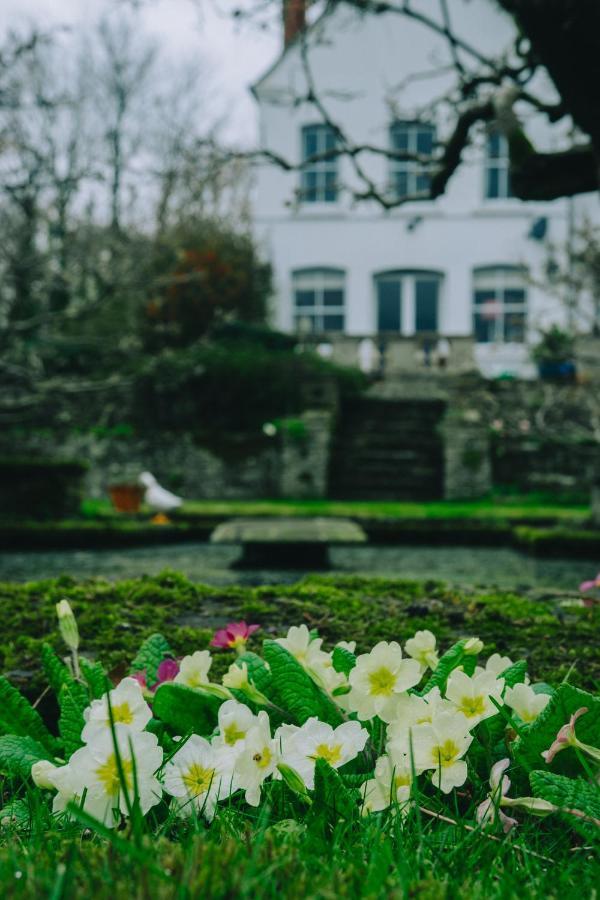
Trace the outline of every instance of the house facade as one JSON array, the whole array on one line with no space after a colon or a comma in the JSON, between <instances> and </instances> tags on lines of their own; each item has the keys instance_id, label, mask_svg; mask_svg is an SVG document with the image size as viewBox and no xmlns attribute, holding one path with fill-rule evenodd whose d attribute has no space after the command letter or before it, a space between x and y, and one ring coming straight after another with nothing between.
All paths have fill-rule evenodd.
<instances>
[{"instance_id":1,"label":"house facade","mask_svg":"<svg viewBox=\"0 0 600 900\"><path fill-rule=\"evenodd\" d=\"M504 137L482 126L443 196L434 201L412 200L386 211L377 201L357 199L369 181L388 197L418 196L427 186L428 173L414 161L391 160L376 149L387 148L427 155L453 126L453 111L443 99L453 83L451 50L447 41L422 24L399 15L363 12L342 3L306 27L301 0L287 0L292 17L287 19L285 50L253 88L259 111L261 147L301 168L289 169L267 160L258 167L255 201L255 223L259 241L273 266L275 289L272 311L273 325L286 332L298 331L332 358L373 367L373 356L388 351L391 368L409 368L433 357L455 368L478 367L486 376L509 374L531 377L535 372L529 353L540 329L554 322L565 324L565 303L545 287L551 254L561 253L578 221L589 212L588 198L527 204L512 197ZM493 56L514 42L514 24L487 0L456 0L450 5L462 38ZM336 146L336 133L315 104L307 99L314 85L327 117L356 145L371 147L352 158L326 154ZM557 149L560 137L526 111L528 131L541 149ZM418 0L412 5L435 18L442 6L435 0ZM542 86L552 100L552 87Z\"/></svg>"}]
</instances>

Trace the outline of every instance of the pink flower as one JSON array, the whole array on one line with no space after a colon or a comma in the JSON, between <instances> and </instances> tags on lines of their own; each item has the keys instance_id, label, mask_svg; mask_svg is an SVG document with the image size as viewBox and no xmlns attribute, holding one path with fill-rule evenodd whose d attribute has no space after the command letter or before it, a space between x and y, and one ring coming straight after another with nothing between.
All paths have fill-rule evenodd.
<instances>
[{"instance_id":1,"label":"pink flower","mask_svg":"<svg viewBox=\"0 0 600 900\"><path fill-rule=\"evenodd\" d=\"M259 629L260 625L248 625L243 621L230 623L226 627L217 631L214 636L211 642L211 646L223 649L235 649L239 652L243 652L247 641L251 635Z\"/></svg>"},{"instance_id":2,"label":"pink flower","mask_svg":"<svg viewBox=\"0 0 600 900\"><path fill-rule=\"evenodd\" d=\"M147 681L146 674L145 670L132 673L131 677L138 682L143 692L147 690Z\"/></svg>"},{"instance_id":3,"label":"pink flower","mask_svg":"<svg viewBox=\"0 0 600 900\"><path fill-rule=\"evenodd\" d=\"M572 714L568 723L562 726L558 732L556 737L549 749L541 753L546 763L550 764L558 752L563 750L575 743L576 738L575 733L575 723L578 718L588 712L588 707L582 707Z\"/></svg>"},{"instance_id":4,"label":"pink flower","mask_svg":"<svg viewBox=\"0 0 600 900\"><path fill-rule=\"evenodd\" d=\"M477 807L476 816L478 823L482 826L493 823L497 820L501 823L504 833L508 833L514 826L518 825L518 821L504 813L500 808L503 797L507 794L511 783L509 779L504 773L510 764L510 760L506 758L495 763L491 770L489 781L492 793Z\"/></svg>"},{"instance_id":5,"label":"pink flower","mask_svg":"<svg viewBox=\"0 0 600 900\"><path fill-rule=\"evenodd\" d=\"M582 582L579 586L579 590L582 592L586 592L594 589L595 588L600 587L600 572L595 578L595 579Z\"/></svg>"},{"instance_id":6,"label":"pink flower","mask_svg":"<svg viewBox=\"0 0 600 900\"><path fill-rule=\"evenodd\" d=\"M140 671L133 673L131 677L137 681L145 694L153 694L159 686L166 682L170 682L174 680L179 671L179 664L177 660L169 658L165 658L159 665L157 671L157 681L149 688L147 680L147 674L145 670Z\"/></svg>"}]
</instances>

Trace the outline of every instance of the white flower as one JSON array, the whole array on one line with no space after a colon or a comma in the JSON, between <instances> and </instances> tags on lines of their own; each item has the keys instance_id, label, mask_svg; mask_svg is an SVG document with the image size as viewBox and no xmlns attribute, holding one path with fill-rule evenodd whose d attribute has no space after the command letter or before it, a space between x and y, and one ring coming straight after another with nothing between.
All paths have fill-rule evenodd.
<instances>
[{"instance_id":1,"label":"white flower","mask_svg":"<svg viewBox=\"0 0 600 900\"><path fill-rule=\"evenodd\" d=\"M280 747L280 761L296 770L309 789L314 789L314 776L316 760L320 758L326 760L332 767L337 769L356 757L363 750L368 738L368 733L357 721L347 722L335 728L311 716L300 728L285 725L278 729L275 735L275 741Z\"/></svg>"},{"instance_id":2,"label":"white flower","mask_svg":"<svg viewBox=\"0 0 600 900\"><path fill-rule=\"evenodd\" d=\"M305 624L298 626L293 626L289 629L286 637L277 639L276 642L286 649L307 671L320 686L329 693L346 683L345 676L333 669L332 654L322 651L322 638L312 639L308 628Z\"/></svg>"},{"instance_id":3,"label":"white flower","mask_svg":"<svg viewBox=\"0 0 600 900\"><path fill-rule=\"evenodd\" d=\"M252 806L259 806L262 783L275 771L278 760L276 742L271 738L269 718L266 712L259 711L256 724L250 729L246 736L243 750L237 757L235 770L238 777L239 787L245 791L246 802Z\"/></svg>"},{"instance_id":4,"label":"white flower","mask_svg":"<svg viewBox=\"0 0 600 900\"><path fill-rule=\"evenodd\" d=\"M428 668L435 669L439 661L436 651L436 639L432 632L428 630L420 630L415 633L414 637L406 641L405 650L408 655L420 663L422 674Z\"/></svg>"},{"instance_id":5,"label":"white flower","mask_svg":"<svg viewBox=\"0 0 600 900\"><path fill-rule=\"evenodd\" d=\"M363 800L362 813L379 812L393 804L398 806L399 812L405 816L409 810L412 776L410 765L406 757L388 753L377 760L373 778L368 780L362 787L361 791Z\"/></svg>"},{"instance_id":6,"label":"white flower","mask_svg":"<svg viewBox=\"0 0 600 900\"><path fill-rule=\"evenodd\" d=\"M190 655L183 657L180 663L180 669L174 680L177 683L185 685L189 687L196 688L205 686L209 684L209 680L208 673L212 664L212 657L208 650L197 651Z\"/></svg>"},{"instance_id":7,"label":"white flower","mask_svg":"<svg viewBox=\"0 0 600 900\"><path fill-rule=\"evenodd\" d=\"M133 804L136 785L140 809L143 814L160 801L162 788L155 775L162 762L163 752L155 735L145 732L138 732L125 725L117 724L114 730L122 766L122 780L120 774L112 733L104 731L95 738L93 742L77 750L72 756L67 767L66 777L62 778L60 772L53 774L52 779L62 794L73 791L73 798L80 798L86 791L85 808L110 827L118 823L120 816L128 814L128 802Z\"/></svg>"},{"instance_id":8,"label":"white flower","mask_svg":"<svg viewBox=\"0 0 600 900\"><path fill-rule=\"evenodd\" d=\"M222 747L236 748L237 752L241 750L248 731L258 722L257 718L247 706L232 698L223 703L219 708L218 717L219 734L212 741L212 745L216 748Z\"/></svg>"},{"instance_id":9,"label":"white flower","mask_svg":"<svg viewBox=\"0 0 600 900\"><path fill-rule=\"evenodd\" d=\"M464 653L468 655L478 655L484 649L484 643L478 638L474 637L467 640L464 646Z\"/></svg>"},{"instance_id":10,"label":"white flower","mask_svg":"<svg viewBox=\"0 0 600 900\"><path fill-rule=\"evenodd\" d=\"M141 732L153 716L151 710L145 700L139 683L135 678L127 677L121 681L117 687L109 693L110 702L114 723L128 726L132 731ZM106 694L100 699L94 700L90 706L84 710L85 725L81 736L84 743L90 743L105 734L111 735L108 700Z\"/></svg>"},{"instance_id":11,"label":"white flower","mask_svg":"<svg viewBox=\"0 0 600 900\"><path fill-rule=\"evenodd\" d=\"M397 753L410 754L410 731L416 724L430 723L434 715L444 710L453 710L453 706L441 696L439 688L435 687L423 697L412 694L403 694L398 697L394 709L394 717L387 730L388 750L392 750Z\"/></svg>"},{"instance_id":12,"label":"white flower","mask_svg":"<svg viewBox=\"0 0 600 900\"><path fill-rule=\"evenodd\" d=\"M225 799L238 788L234 769L236 754L231 748L213 746L205 739L193 733L166 765L164 776L165 790L177 799L178 814L186 817L200 812L210 822L213 818L218 800Z\"/></svg>"},{"instance_id":13,"label":"white flower","mask_svg":"<svg viewBox=\"0 0 600 900\"><path fill-rule=\"evenodd\" d=\"M397 642L380 642L369 653L358 656L356 665L349 674L350 692L345 699L350 709L356 712L360 720L368 720L376 715L388 723L393 720L397 695L418 683L421 677L420 666L416 660L403 658L401 648Z\"/></svg>"},{"instance_id":14,"label":"white flower","mask_svg":"<svg viewBox=\"0 0 600 900\"><path fill-rule=\"evenodd\" d=\"M486 718L496 715L498 711L491 698L495 699L501 706L503 702L501 697L504 686L504 680L495 676L491 671L470 677L461 670L456 668L449 677L446 690L446 698L450 701L457 711L461 712L468 720L470 729Z\"/></svg>"},{"instance_id":15,"label":"white flower","mask_svg":"<svg viewBox=\"0 0 600 900\"><path fill-rule=\"evenodd\" d=\"M513 661L508 657L495 653L490 656L485 665L485 667L477 666L475 670L476 675L481 674L484 672L491 672L497 676L501 675L506 669L513 665Z\"/></svg>"},{"instance_id":16,"label":"white flower","mask_svg":"<svg viewBox=\"0 0 600 900\"><path fill-rule=\"evenodd\" d=\"M229 666L228 671L223 675L222 682L225 687L234 689L243 690L248 687L250 683L249 680L247 664L245 663L240 664L234 663Z\"/></svg>"},{"instance_id":17,"label":"white flower","mask_svg":"<svg viewBox=\"0 0 600 900\"><path fill-rule=\"evenodd\" d=\"M335 646L354 654L356 647L356 641L349 641L351 642L343 641L339 641Z\"/></svg>"},{"instance_id":18,"label":"white flower","mask_svg":"<svg viewBox=\"0 0 600 900\"><path fill-rule=\"evenodd\" d=\"M53 773L57 771L58 767L48 760L39 760L31 766L31 776L33 781L36 786L42 789L50 790L54 789L54 783L52 779Z\"/></svg>"},{"instance_id":19,"label":"white flower","mask_svg":"<svg viewBox=\"0 0 600 900\"><path fill-rule=\"evenodd\" d=\"M333 666L331 655L323 652L319 656L314 658L312 664L308 668L308 672L313 678L323 689L329 693L347 684L346 676L342 673L337 672Z\"/></svg>"},{"instance_id":20,"label":"white flower","mask_svg":"<svg viewBox=\"0 0 600 900\"><path fill-rule=\"evenodd\" d=\"M511 688L507 688L504 699L506 704L513 709L524 723L530 723L535 720L550 701L550 696L546 694L538 694L528 685L520 683Z\"/></svg>"},{"instance_id":21,"label":"white flower","mask_svg":"<svg viewBox=\"0 0 600 900\"><path fill-rule=\"evenodd\" d=\"M463 784L467 777L467 764L462 758L467 751L473 739L469 732L469 724L461 713L443 711L437 714L429 724L416 725L412 730L412 742L414 766L417 772L433 768L432 783L446 793Z\"/></svg>"}]
</instances>

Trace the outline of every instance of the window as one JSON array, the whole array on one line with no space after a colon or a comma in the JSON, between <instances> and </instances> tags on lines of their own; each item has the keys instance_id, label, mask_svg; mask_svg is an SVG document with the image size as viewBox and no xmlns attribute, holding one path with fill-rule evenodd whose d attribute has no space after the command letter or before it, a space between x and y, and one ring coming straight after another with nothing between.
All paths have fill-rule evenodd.
<instances>
[{"instance_id":1,"label":"window","mask_svg":"<svg viewBox=\"0 0 600 900\"><path fill-rule=\"evenodd\" d=\"M487 135L486 150L485 177L485 198L494 199L508 198L513 196L510 181L510 167L508 145L506 138L500 133L496 131L492 131Z\"/></svg>"},{"instance_id":2,"label":"window","mask_svg":"<svg viewBox=\"0 0 600 900\"><path fill-rule=\"evenodd\" d=\"M394 332L408 334L420 334L438 331L438 315L441 275L434 272L399 272L386 273L376 276L377 322L377 332Z\"/></svg>"},{"instance_id":3,"label":"window","mask_svg":"<svg viewBox=\"0 0 600 900\"><path fill-rule=\"evenodd\" d=\"M527 297L526 280L526 270L518 267L501 266L479 269L474 272L474 308L473 312L475 340L479 343L524 343L526 336Z\"/></svg>"},{"instance_id":4,"label":"window","mask_svg":"<svg viewBox=\"0 0 600 900\"><path fill-rule=\"evenodd\" d=\"M302 162L306 164L301 171L301 201L306 202L322 202L331 203L337 201L338 187L338 159L336 155L311 161L311 159L334 150L337 142L334 130L326 124L305 126L302 130Z\"/></svg>"},{"instance_id":5,"label":"window","mask_svg":"<svg viewBox=\"0 0 600 900\"><path fill-rule=\"evenodd\" d=\"M323 268L297 271L293 273L294 322L296 330L305 333L342 332L345 326L344 287L345 276L342 270Z\"/></svg>"},{"instance_id":6,"label":"window","mask_svg":"<svg viewBox=\"0 0 600 900\"><path fill-rule=\"evenodd\" d=\"M393 151L404 152L430 157L433 151L436 137L435 127L426 123L396 121L390 127L390 146ZM398 198L419 193L425 193L429 190L430 178L426 166L415 161L410 160L392 159L390 163L390 170L391 188L394 196Z\"/></svg>"}]
</instances>

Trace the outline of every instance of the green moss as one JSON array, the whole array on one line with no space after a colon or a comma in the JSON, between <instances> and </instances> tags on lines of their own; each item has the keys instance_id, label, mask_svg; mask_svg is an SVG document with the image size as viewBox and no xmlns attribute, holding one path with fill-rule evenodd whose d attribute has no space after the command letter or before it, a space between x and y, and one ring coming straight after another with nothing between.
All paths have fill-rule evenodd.
<instances>
[{"instance_id":1,"label":"green moss","mask_svg":"<svg viewBox=\"0 0 600 900\"><path fill-rule=\"evenodd\" d=\"M179 574L167 571L155 578L140 578L112 583L100 580L78 582L68 578L25 584L0 584L0 613L4 627L0 651L0 669L33 695L44 686L38 659L41 643L49 637L56 650L63 652L56 625L54 604L67 597L77 614L85 655L100 657L114 674L122 673L143 640L151 631L163 631L178 655L208 646L213 630L231 620L242 618L261 624L263 636L280 635L292 624L304 623L318 630L328 644L341 639L357 639L359 653L380 640L404 640L420 628L430 628L443 645L461 636L477 635L483 639L490 653L497 651L516 657L527 655L533 677L549 681L561 680L573 664L572 683L591 686L600 679L600 659L596 648L600 614L599 607L569 610L567 615L550 600L504 592L458 589L438 581L420 582L355 577L311 576L291 586L217 588L193 583ZM216 653L214 667L216 675L226 669L231 660L228 653Z\"/></svg>"},{"instance_id":2,"label":"green moss","mask_svg":"<svg viewBox=\"0 0 600 900\"><path fill-rule=\"evenodd\" d=\"M552 556L556 555L587 558L597 558L600 554L600 531L560 527L544 528L529 526L520 526L514 529L514 543L527 552L542 556Z\"/></svg>"}]
</instances>

